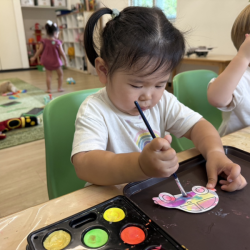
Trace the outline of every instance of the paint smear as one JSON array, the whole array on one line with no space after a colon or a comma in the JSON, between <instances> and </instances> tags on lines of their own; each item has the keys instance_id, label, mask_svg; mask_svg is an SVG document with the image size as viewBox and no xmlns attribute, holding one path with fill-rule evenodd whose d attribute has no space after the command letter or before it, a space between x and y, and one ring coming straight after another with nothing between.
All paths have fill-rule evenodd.
<instances>
[{"instance_id":1,"label":"paint smear","mask_svg":"<svg viewBox=\"0 0 250 250\"><path fill-rule=\"evenodd\" d=\"M145 239L146 237L144 232L141 228L134 226L128 226L130 227L126 227L121 233L121 239L126 243L132 245L134 245L142 243Z\"/></svg>"},{"instance_id":2,"label":"paint smear","mask_svg":"<svg viewBox=\"0 0 250 250\"><path fill-rule=\"evenodd\" d=\"M55 231L48 236L43 243L44 248L48 250L60 250L66 247L70 243L71 239L71 238L70 234L62 230L57 230L59 231Z\"/></svg>"},{"instance_id":3,"label":"paint smear","mask_svg":"<svg viewBox=\"0 0 250 250\"><path fill-rule=\"evenodd\" d=\"M105 211L103 216L106 221L113 222L118 222L124 219L125 218L125 214L123 210L119 208L110 208Z\"/></svg>"},{"instance_id":4,"label":"paint smear","mask_svg":"<svg viewBox=\"0 0 250 250\"><path fill-rule=\"evenodd\" d=\"M100 247L106 244L108 240L108 235L106 231L102 229L93 229L89 231L84 235L83 242L86 246L94 248Z\"/></svg>"},{"instance_id":5,"label":"paint smear","mask_svg":"<svg viewBox=\"0 0 250 250\"><path fill-rule=\"evenodd\" d=\"M219 209L218 211L213 212L213 211L211 212L218 216L223 217L221 218L225 218L229 213L223 213L223 209Z\"/></svg>"}]
</instances>

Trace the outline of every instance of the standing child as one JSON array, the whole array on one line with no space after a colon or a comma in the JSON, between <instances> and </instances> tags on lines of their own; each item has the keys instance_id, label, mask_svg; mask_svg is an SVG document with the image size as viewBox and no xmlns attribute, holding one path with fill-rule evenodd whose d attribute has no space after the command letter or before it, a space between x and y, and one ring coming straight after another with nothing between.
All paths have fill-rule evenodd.
<instances>
[{"instance_id":1,"label":"standing child","mask_svg":"<svg viewBox=\"0 0 250 250\"><path fill-rule=\"evenodd\" d=\"M65 54L62 45L61 41L58 39L59 31L57 24L52 22L53 21L48 20L45 26L46 31L47 35L47 38L41 40L41 44L35 55L31 58L31 62L34 62L38 56L42 53L41 60L41 64L45 67L46 71L46 73L47 93L51 93L51 87L52 71L56 69L58 76L58 92L62 92L63 91L62 87L63 79L63 72L61 66L63 65L60 57L62 57L64 61L64 65L67 66L67 62Z\"/></svg>"},{"instance_id":2,"label":"standing child","mask_svg":"<svg viewBox=\"0 0 250 250\"><path fill-rule=\"evenodd\" d=\"M182 104L171 94L164 90L171 72L181 60L185 50L183 35L167 19L163 12L159 8L127 7L121 12L107 8L103 8L95 12L90 18L86 26L84 38L85 42L85 47L89 61L95 66L99 79L106 87L86 99L79 108L76 120L76 129L73 143L72 160L78 177L86 181L99 185L112 185L143 180L152 177L167 177L174 173L179 167L176 152L171 147L171 133L178 137L185 137L192 140L196 147L200 151L207 161L208 188L214 188L219 174L224 176L225 180L220 181L223 190L230 191L242 189L246 184L246 180L240 173L240 166L235 164L225 155L219 135L215 128L198 114ZM96 51L93 36L95 27L104 14L112 15L112 19L106 25L101 35L100 57ZM155 133L158 138L152 139L133 101L138 102Z\"/></svg>"},{"instance_id":3,"label":"standing child","mask_svg":"<svg viewBox=\"0 0 250 250\"><path fill-rule=\"evenodd\" d=\"M217 78L212 80L209 85L207 94L208 96L208 101L214 106L222 111L223 120L219 130L220 135L223 136L245 127L250 126L250 66L249 68L250 60L250 36L247 34L250 33L250 5L248 5L237 17L233 25L231 32L231 37L234 45L238 52L237 54L227 67Z\"/></svg>"}]
</instances>

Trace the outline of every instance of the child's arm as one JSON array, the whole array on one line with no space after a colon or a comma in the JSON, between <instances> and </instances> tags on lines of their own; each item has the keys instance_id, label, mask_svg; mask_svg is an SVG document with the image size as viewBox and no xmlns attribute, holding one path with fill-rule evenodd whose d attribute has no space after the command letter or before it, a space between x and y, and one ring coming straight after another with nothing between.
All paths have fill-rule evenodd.
<instances>
[{"instance_id":1,"label":"child's arm","mask_svg":"<svg viewBox=\"0 0 250 250\"><path fill-rule=\"evenodd\" d=\"M233 93L242 76L247 68L250 62L250 36L246 34L246 38L241 46L238 53L230 63L226 69L209 85L207 93L208 100L212 106L219 107L224 107L228 106L231 102L233 97Z\"/></svg>"},{"instance_id":2,"label":"child's arm","mask_svg":"<svg viewBox=\"0 0 250 250\"><path fill-rule=\"evenodd\" d=\"M133 153L117 154L108 151L96 150L86 152L82 152L74 155L72 160L78 177L86 181L99 185L113 185L143 180L152 177L167 177L177 171L179 165L175 151L170 146L171 140L171 136L167 136L164 138L156 138L146 145L141 153L137 152Z\"/></svg>"},{"instance_id":3,"label":"child's arm","mask_svg":"<svg viewBox=\"0 0 250 250\"><path fill-rule=\"evenodd\" d=\"M234 163L225 155L219 134L213 126L203 118L193 126L184 136L185 137L192 140L196 147L202 154L207 161L206 167L207 171L208 179L207 188L214 188L216 184L218 179L218 175L222 175L227 180L221 180L220 183L222 186L221 188L226 191L233 192L231 191L239 190L245 187L247 183L244 177L240 174L241 170L240 166Z\"/></svg>"},{"instance_id":4,"label":"child's arm","mask_svg":"<svg viewBox=\"0 0 250 250\"><path fill-rule=\"evenodd\" d=\"M32 63L36 60L37 56L38 58L39 56L42 52L44 47L42 43L41 43L38 50L36 52L34 56L30 58L31 63Z\"/></svg>"},{"instance_id":5,"label":"child's arm","mask_svg":"<svg viewBox=\"0 0 250 250\"><path fill-rule=\"evenodd\" d=\"M64 61L65 68L67 65L67 61L65 53L63 49L62 44L60 44L59 49L60 54Z\"/></svg>"}]
</instances>

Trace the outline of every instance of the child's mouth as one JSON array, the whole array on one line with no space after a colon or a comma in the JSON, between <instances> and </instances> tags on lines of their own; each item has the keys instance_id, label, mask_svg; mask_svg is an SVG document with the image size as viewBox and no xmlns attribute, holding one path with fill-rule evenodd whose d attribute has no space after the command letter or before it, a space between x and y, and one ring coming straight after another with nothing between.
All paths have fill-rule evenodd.
<instances>
[{"instance_id":1,"label":"child's mouth","mask_svg":"<svg viewBox=\"0 0 250 250\"><path fill-rule=\"evenodd\" d=\"M142 111L144 111L148 109L150 107L141 107Z\"/></svg>"}]
</instances>

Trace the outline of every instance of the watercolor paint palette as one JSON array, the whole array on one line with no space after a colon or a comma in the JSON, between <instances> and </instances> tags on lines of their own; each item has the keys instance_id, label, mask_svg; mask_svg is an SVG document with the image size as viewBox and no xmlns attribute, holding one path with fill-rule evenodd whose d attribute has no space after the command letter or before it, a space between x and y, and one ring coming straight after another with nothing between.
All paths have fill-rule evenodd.
<instances>
[{"instance_id":1,"label":"watercolor paint palette","mask_svg":"<svg viewBox=\"0 0 250 250\"><path fill-rule=\"evenodd\" d=\"M219 184L216 187L217 193L219 197L219 201L216 207L211 210L204 213L196 214L189 213L176 209L163 207L154 203L152 198L157 196L162 192L167 192L174 195L180 193L173 177L167 178L153 178L143 181L128 184L124 189L124 195L132 201L140 208L155 222L165 231L178 242L190 250L217 250L225 249L229 250L242 249L250 249L249 245L250 229L250 183L242 190L230 193L222 191ZM195 186L206 186L207 181L206 166L206 160L200 155L181 163L177 175L186 192L190 191ZM224 149L227 156L234 162L240 165L242 170L241 173L249 183L250 175L250 154L236 148L225 146Z\"/></svg>"},{"instance_id":2,"label":"watercolor paint palette","mask_svg":"<svg viewBox=\"0 0 250 250\"><path fill-rule=\"evenodd\" d=\"M123 196L118 196L107 201L67 218L38 230L31 233L27 239L28 241L27 250L37 250L52 249L51 246L56 246L60 248L53 248L56 249L69 249L73 250L90 249L105 249L114 250L122 249L159 250L157 249L166 250L186 249L183 247L174 240L155 223L131 202L130 200Z\"/></svg>"}]
</instances>

